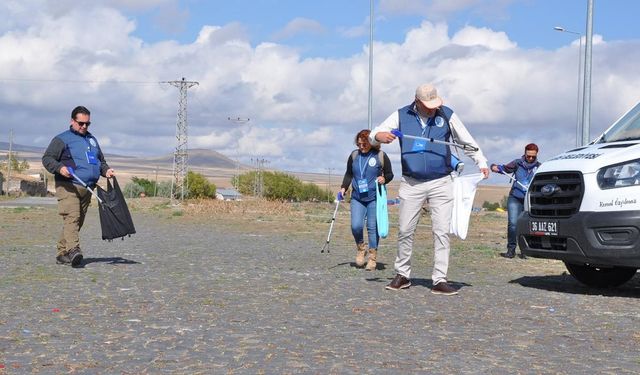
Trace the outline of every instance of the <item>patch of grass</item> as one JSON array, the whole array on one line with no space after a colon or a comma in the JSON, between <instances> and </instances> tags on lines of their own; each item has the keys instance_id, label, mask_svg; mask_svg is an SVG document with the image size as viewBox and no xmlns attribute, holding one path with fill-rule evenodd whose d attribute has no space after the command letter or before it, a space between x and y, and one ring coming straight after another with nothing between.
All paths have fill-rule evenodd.
<instances>
[{"instance_id":1,"label":"patch of grass","mask_svg":"<svg viewBox=\"0 0 640 375\"><path fill-rule=\"evenodd\" d=\"M172 214L173 217L179 217L183 216L184 212L180 210L176 210L178 211L173 211Z\"/></svg>"},{"instance_id":2,"label":"patch of grass","mask_svg":"<svg viewBox=\"0 0 640 375\"><path fill-rule=\"evenodd\" d=\"M43 265L38 265L32 268L29 268L28 272L25 270L17 270L12 274L4 275L0 283L0 285L29 284L36 282L37 283L49 283L57 281L59 276L51 272L50 268Z\"/></svg>"},{"instance_id":3,"label":"patch of grass","mask_svg":"<svg viewBox=\"0 0 640 375\"><path fill-rule=\"evenodd\" d=\"M170 203L168 200L166 203L160 204L155 205L151 207L152 212L153 211L157 211L164 210L170 208Z\"/></svg>"},{"instance_id":4,"label":"patch of grass","mask_svg":"<svg viewBox=\"0 0 640 375\"><path fill-rule=\"evenodd\" d=\"M457 254L461 252L471 252L477 255L481 255L483 257L493 258L496 257L497 252L495 248L491 246L484 244L473 244L470 246L465 245L452 247L452 253Z\"/></svg>"}]
</instances>

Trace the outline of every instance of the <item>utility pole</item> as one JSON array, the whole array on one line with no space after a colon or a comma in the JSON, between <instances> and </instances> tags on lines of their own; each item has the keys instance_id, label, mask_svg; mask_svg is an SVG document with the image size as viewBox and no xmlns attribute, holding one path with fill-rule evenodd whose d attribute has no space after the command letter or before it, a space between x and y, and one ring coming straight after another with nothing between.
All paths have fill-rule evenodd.
<instances>
[{"instance_id":1,"label":"utility pole","mask_svg":"<svg viewBox=\"0 0 640 375\"><path fill-rule=\"evenodd\" d=\"M236 150L236 173L233 180L235 184L232 184L236 190L237 192L239 189L239 180L240 172L239 151L239 143L238 146ZM230 121L236 124L242 124L250 122L250 118L236 117L237 118L228 117L228 121Z\"/></svg>"},{"instance_id":2,"label":"utility pole","mask_svg":"<svg viewBox=\"0 0 640 375\"><path fill-rule=\"evenodd\" d=\"M157 197L157 193L158 175L158 167L156 164L155 169L155 175L154 192L154 197Z\"/></svg>"},{"instance_id":3,"label":"utility pole","mask_svg":"<svg viewBox=\"0 0 640 375\"><path fill-rule=\"evenodd\" d=\"M7 185L6 189L7 195L9 195L10 187L11 174L12 162L12 151L13 133L13 129L10 129L9 146L9 151L7 167Z\"/></svg>"},{"instance_id":4,"label":"utility pole","mask_svg":"<svg viewBox=\"0 0 640 375\"><path fill-rule=\"evenodd\" d=\"M335 168L329 167L330 168L325 168L328 172L328 178L329 182L328 183L328 200L331 204L331 181L332 171L336 169Z\"/></svg>"},{"instance_id":5,"label":"utility pole","mask_svg":"<svg viewBox=\"0 0 640 375\"><path fill-rule=\"evenodd\" d=\"M262 197L264 192L264 183L262 171L264 167L269 161L265 159L261 158L255 158L256 166L256 171L254 181L254 195L257 197Z\"/></svg>"},{"instance_id":6,"label":"utility pole","mask_svg":"<svg viewBox=\"0 0 640 375\"><path fill-rule=\"evenodd\" d=\"M188 152L187 143L188 132L187 111L187 90L195 85L200 83L193 81L186 81L184 77L179 81L171 81L167 82L180 90L178 103L179 107L177 117L176 135L177 143L174 154L173 167L173 176L171 188L171 198L173 202L179 196L181 202L184 198L185 192L185 182L187 171Z\"/></svg>"}]
</instances>

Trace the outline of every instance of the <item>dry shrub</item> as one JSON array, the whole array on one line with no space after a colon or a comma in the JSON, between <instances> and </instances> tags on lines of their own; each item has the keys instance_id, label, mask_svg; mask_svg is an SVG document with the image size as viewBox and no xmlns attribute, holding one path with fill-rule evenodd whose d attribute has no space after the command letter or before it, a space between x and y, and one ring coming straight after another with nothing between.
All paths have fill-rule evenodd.
<instances>
[{"instance_id":1,"label":"dry shrub","mask_svg":"<svg viewBox=\"0 0 640 375\"><path fill-rule=\"evenodd\" d=\"M277 201L257 200L231 201L211 200L188 200L184 206L185 213L192 215L219 215L248 216L248 217L265 215L270 216L300 216L304 213L294 209L290 203Z\"/></svg>"}]
</instances>

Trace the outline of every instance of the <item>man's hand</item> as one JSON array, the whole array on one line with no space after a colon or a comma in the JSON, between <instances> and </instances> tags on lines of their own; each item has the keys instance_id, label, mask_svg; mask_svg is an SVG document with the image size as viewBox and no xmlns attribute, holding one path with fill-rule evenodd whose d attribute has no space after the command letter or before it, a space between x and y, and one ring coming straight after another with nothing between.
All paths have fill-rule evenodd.
<instances>
[{"instance_id":1,"label":"man's hand","mask_svg":"<svg viewBox=\"0 0 640 375\"><path fill-rule=\"evenodd\" d=\"M489 169L487 168L480 168L480 170L483 174L484 175L484 179L487 179L489 176Z\"/></svg>"},{"instance_id":2,"label":"man's hand","mask_svg":"<svg viewBox=\"0 0 640 375\"><path fill-rule=\"evenodd\" d=\"M383 143L388 144L395 140L396 138L397 137L390 132L380 132L376 134L375 139L379 142Z\"/></svg>"},{"instance_id":3,"label":"man's hand","mask_svg":"<svg viewBox=\"0 0 640 375\"><path fill-rule=\"evenodd\" d=\"M114 170L110 168L110 169L107 170L105 174L105 177L110 178L114 176L115 174Z\"/></svg>"},{"instance_id":4,"label":"man's hand","mask_svg":"<svg viewBox=\"0 0 640 375\"><path fill-rule=\"evenodd\" d=\"M69 178L71 178L72 177L66 166L62 166L59 172L62 176Z\"/></svg>"}]
</instances>

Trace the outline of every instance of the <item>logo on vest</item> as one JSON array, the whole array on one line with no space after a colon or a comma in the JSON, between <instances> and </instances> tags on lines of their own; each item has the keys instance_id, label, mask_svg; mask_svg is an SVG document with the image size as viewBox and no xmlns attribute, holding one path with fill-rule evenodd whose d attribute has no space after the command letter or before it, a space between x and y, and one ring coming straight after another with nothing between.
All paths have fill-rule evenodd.
<instances>
[{"instance_id":1,"label":"logo on vest","mask_svg":"<svg viewBox=\"0 0 640 375\"><path fill-rule=\"evenodd\" d=\"M438 116L436 116L435 119L435 125L440 128L444 126L444 119L442 117Z\"/></svg>"},{"instance_id":2,"label":"logo on vest","mask_svg":"<svg viewBox=\"0 0 640 375\"><path fill-rule=\"evenodd\" d=\"M92 147L97 147L97 144L94 138L89 138L89 142Z\"/></svg>"},{"instance_id":3,"label":"logo on vest","mask_svg":"<svg viewBox=\"0 0 640 375\"><path fill-rule=\"evenodd\" d=\"M369 159L368 165L371 167L375 167L377 163L376 159L374 158L370 158L372 159Z\"/></svg>"}]
</instances>

